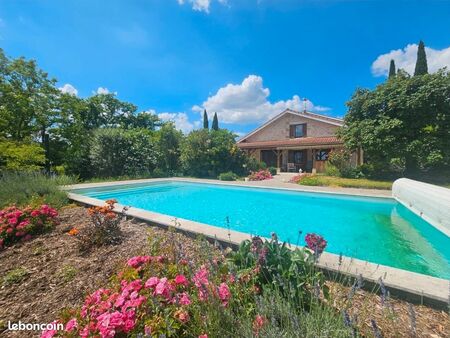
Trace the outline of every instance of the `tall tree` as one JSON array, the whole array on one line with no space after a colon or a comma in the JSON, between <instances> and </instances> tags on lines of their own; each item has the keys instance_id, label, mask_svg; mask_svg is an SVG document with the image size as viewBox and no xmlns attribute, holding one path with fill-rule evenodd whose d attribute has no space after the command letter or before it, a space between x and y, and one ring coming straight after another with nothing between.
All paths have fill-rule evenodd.
<instances>
[{"instance_id":1,"label":"tall tree","mask_svg":"<svg viewBox=\"0 0 450 338\"><path fill-rule=\"evenodd\" d=\"M426 56L425 47L423 41L420 41L419 44L418 48L417 57L414 74L415 76L419 75L423 75L428 73L427 59Z\"/></svg>"},{"instance_id":2,"label":"tall tree","mask_svg":"<svg viewBox=\"0 0 450 338\"><path fill-rule=\"evenodd\" d=\"M389 74L389 78L395 77L396 73L395 63L393 59L391 59L390 63Z\"/></svg>"},{"instance_id":3,"label":"tall tree","mask_svg":"<svg viewBox=\"0 0 450 338\"><path fill-rule=\"evenodd\" d=\"M213 130L217 130L215 131L219 130L219 126L218 121L217 113L214 113L214 115L211 129Z\"/></svg>"},{"instance_id":4,"label":"tall tree","mask_svg":"<svg viewBox=\"0 0 450 338\"><path fill-rule=\"evenodd\" d=\"M203 116L203 128L205 129L209 129L209 125L208 116L205 108Z\"/></svg>"}]
</instances>

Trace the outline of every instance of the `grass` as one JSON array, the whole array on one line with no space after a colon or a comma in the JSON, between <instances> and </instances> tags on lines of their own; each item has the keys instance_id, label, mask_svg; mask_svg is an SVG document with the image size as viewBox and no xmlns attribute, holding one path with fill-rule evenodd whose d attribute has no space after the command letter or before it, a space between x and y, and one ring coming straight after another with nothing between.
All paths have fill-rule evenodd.
<instances>
[{"instance_id":1,"label":"grass","mask_svg":"<svg viewBox=\"0 0 450 338\"><path fill-rule=\"evenodd\" d=\"M379 189L386 190L390 190L392 187L392 181L381 181L365 179L358 179L344 178L331 176L315 175L312 176L307 176L303 178L299 181L299 184L309 186L326 186L335 187L356 188Z\"/></svg>"},{"instance_id":2,"label":"grass","mask_svg":"<svg viewBox=\"0 0 450 338\"><path fill-rule=\"evenodd\" d=\"M18 268L8 272L3 278L3 285L10 285L19 283L25 279L28 275L29 273L26 269L22 268Z\"/></svg>"},{"instance_id":3,"label":"grass","mask_svg":"<svg viewBox=\"0 0 450 338\"><path fill-rule=\"evenodd\" d=\"M66 176L49 177L37 172L0 172L0 208L13 204L19 206L47 204L58 209L68 203L67 194L59 189L59 185L65 185L72 184L76 182L74 178Z\"/></svg>"}]
</instances>

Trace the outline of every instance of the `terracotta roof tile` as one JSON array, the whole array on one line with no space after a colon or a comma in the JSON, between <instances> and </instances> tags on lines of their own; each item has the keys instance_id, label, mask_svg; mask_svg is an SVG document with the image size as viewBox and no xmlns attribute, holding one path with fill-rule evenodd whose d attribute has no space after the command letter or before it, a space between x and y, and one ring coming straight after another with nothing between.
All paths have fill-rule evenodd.
<instances>
[{"instance_id":1,"label":"terracotta roof tile","mask_svg":"<svg viewBox=\"0 0 450 338\"><path fill-rule=\"evenodd\" d=\"M324 145L338 145L344 143L335 136L328 136L326 137L307 137L290 139L265 141L247 142L243 141L243 142L237 144L239 148L259 148L264 147L273 148L287 146L287 147L291 146Z\"/></svg>"}]
</instances>

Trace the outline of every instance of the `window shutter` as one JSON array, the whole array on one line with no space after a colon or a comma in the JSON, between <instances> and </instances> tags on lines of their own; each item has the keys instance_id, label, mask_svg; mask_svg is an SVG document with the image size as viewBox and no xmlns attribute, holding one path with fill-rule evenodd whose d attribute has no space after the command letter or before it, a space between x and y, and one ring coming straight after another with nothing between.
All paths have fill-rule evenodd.
<instances>
[{"instance_id":1,"label":"window shutter","mask_svg":"<svg viewBox=\"0 0 450 338\"><path fill-rule=\"evenodd\" d=\"M303 124L303 137L306 137L307 135L307 124L305 124L307 123Z\"/></svg>"},{"instance_id":2,"label":"window shutter","mask_svg":"<svg viewBox=\"0 0 450 338\"><path fill-rule=\"evenodd\" d=\"M294 138L295 136L295 125L290 125L290 131L289 136L290 138Z\"/></svg>"}]
</instances>

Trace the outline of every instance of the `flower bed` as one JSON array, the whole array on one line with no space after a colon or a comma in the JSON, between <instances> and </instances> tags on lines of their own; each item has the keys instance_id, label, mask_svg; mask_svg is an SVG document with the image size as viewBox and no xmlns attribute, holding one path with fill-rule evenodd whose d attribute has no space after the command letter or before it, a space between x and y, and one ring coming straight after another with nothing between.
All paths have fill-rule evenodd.
<instances>
[{"instance_id":1,"label":"flower bed","mask_svg":"<svg viewBox=\"0 0 450 338\"><path fill-rule=\"evenodd\" d=\"M260 181L270 179L274 178L273 177L269 170L265 169L267 170L260 170L256 172L252 172L248 177L250 181Z\"/></svg>"},{"instance_id":2,"label":"flower bed","mask_svg":"<svg viewBox=\"0 0 450 338\"><path fill-rule=\"evenodd\" d=\"M15 206L8 207L0 211L0 249L19 241L26 241L30 239L35 235L48 231L58 223L57 218L58 214L56 210L46 205L42 205L41 207L37 208L28 207L21 209Z\"/></svg>"}]
</instances>

